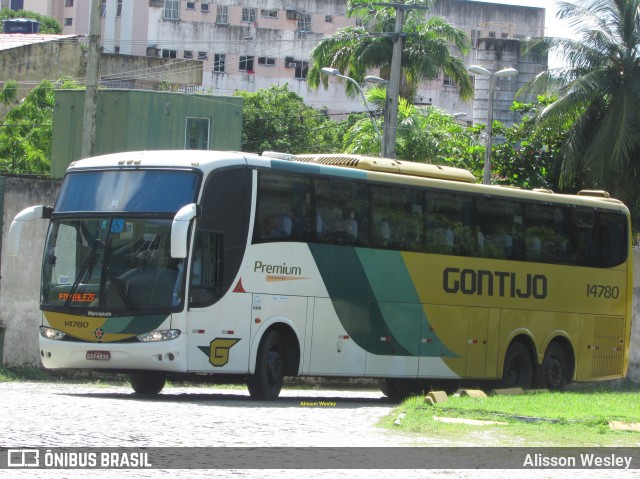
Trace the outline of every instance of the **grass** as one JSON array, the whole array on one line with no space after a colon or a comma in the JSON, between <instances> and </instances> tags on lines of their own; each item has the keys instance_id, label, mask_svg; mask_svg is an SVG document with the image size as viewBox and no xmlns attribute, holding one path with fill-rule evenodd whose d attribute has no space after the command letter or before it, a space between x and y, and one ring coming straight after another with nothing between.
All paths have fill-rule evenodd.
<instances>
[{"instance_id":1,"label":"grass","mask_svg":"<svg viewBox=\"0 0 640 479\"><path fill-rule=\"evenodd\" d=\"M412 397L405 401L388 416L379 421L380 426L425 437L425 442L433 443L433 437L447 446L468 442L473 445L486 446L640 446L640 432L613 430L608 423L615 421L626 423L640 423L640 391L618 391L592 390L594 391L527 394L515 396L490 396L486 398L450 397L447 401L433 405L424 402L423 397ZM453 424L440 422L433 417L457 418L501 422L493 425ZM394 422L401 413L405 413L398 425Z\"/></svg>"},{"instance_id":2,"label":"grass","mask_svg":"<svg viewBox=\"0 0 640 479\"><path fill-rule=\"evenodd\" d=\"M106 387L115 385L120 386L128 382L126 377L122 375L107 374L103 374L91 372L80 372L52 371L41 368L26 366L28 367L18 367L12 368L0 367L0 383L4 382L23 381L52 382L62 382L72 384L89 383L96 386L102 386Z\"/></svg>"},{"instance_id":3,"label":"grass","mask_svg":"<svg viewBox=\"0 0 640 479\"><path fill-rule=\"evenodd\" d=\"M23 367L7 369L9 368L0 367L0 382L21 381L27 380L30 381L51 381L53 378L51 374L41 369L33 367Z\"/></svg>"}]
</instances>

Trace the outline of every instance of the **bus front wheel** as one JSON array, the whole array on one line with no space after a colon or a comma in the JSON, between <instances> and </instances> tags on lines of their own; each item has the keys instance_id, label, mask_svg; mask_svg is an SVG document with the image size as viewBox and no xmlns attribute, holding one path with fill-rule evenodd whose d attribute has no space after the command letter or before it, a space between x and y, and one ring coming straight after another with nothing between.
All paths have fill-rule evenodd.
<instances>
[{"instance_id":1,"label":"bus front wheel","mask_svg":"<svg viewBox=\"0 0 640 479\"><path fill-rule=\"evenodd\" d=\"M558 343L551 343L545 352L545 353L542 365L542 384L546 389L560 391L566 386L568 363L564 349Z\"/></svg>"},{"instance_id":2,"label":"bus front wheel","mask_svg":"<svg viewBox=\"0 0 640 479\"><path fill-rule=\"evenodd\" d=\"M508 348L505 356L502 379L500 382L500 387L511 388L519 387L525 389L531 386L533 375L533 363L527 347L523 344L519 342L513 342Z\"/></svg>"},{"instance_id":3,"label":"bus front wheel","mask_svg":"<svg viewBox=\"0 0 640 479\"><path fill-rule=\"evenodd\" d=\"M152 374L132 373L130 376L130 383L135 393L143 395L157 395L164 388L166 381L166 376L157 374Z\"/></svg>"},{"instance_id":4,"label":"bus front wheel","mask_svg":"<svg viewBox=\"0 0 640 479\"><path fill-rule=\"evenodd\" d=\"M247 384L251 398L258 400L274 400L278 397L282 387L284 379L285 368L285 357L284 344L280 335L277 331L269 331L262 340L258 350L256 361L255 373L247 377Z\"/></svg>"}]
</instances>

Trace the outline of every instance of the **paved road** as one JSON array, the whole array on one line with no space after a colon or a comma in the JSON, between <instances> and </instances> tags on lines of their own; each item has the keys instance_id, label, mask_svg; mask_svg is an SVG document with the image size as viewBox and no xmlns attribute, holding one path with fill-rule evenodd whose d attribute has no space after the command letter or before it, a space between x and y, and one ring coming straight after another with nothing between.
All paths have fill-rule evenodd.
<instances>
[{"instance_id":1,"label":"paved road","mask_svg":"<svg viewBox=\"0 0 640 479\"><path fill-rule=\"evenodd\" d=\"M183 387L166 388L158 398L146 399L133 395L129 387L32 383L0 383L0 445L4 447L154 447L177 446L207 447L322 446L328 447L442 445L438 438L418 437L380 429L373 426L381 417L390 414L395 404L385 399L381 393L372 391L284 390L277 402L257 402L250 400L244 389L222 389ZM7 477L44 477L48 478L87 477L353 477L488 477L580 477L579 471L483 471L373 471L202 471L122 471L108 470L76 471L54 470L26 471L11 470ZM591 477L633 477L630 473L591 471Z\"/></svg>"}]
</instances>

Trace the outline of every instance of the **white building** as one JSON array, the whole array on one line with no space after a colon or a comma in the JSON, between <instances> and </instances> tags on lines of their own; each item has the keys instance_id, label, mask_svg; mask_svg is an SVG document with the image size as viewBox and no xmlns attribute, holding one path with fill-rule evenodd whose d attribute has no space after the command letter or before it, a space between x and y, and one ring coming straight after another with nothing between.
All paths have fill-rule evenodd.
<instances>
[{"instance_id":1,"label":"white building","mask_svg":"<svg viewBox=\"0 0 640 479\"><path fill-rule=\"evenodd\" d=\"M320 41L341 27L355 23L355 19L346 17L346 0L117 0L102 0L102 43L104 51L126 55L153 56L177 59L201 59L204 63L203 81L200 88L214 94L229 95L238 89L252 91L286 83L308 103L316 107L326 106L332 113L364 111L360 98L346 98L343 86L332 81L328 90L309 91L305 79L311 50ZM472 50L464 59L465 65L480 64L492 72L508 66L520 71L517 77L498 81L495 94L494 117L508 124L513 120L509 107L517 90L535 75L547 68L547 59L520 55L520 47L522 39L544 35L544 9L462 0L438 0L427 15L440 16L469 34L473 44ZM466 114L465 120L476 123L487 122L488 77L475 77L476 100L464 104L457 96L457 87L444 74L440 76L419 86L416 100L420 103L432 104L448 112ZM24 9L37 11L55 17L62 23L64 34L84 34L88 32L90 0L0 0L3 6L21 4ZM142 76L146 72L140 71L131 73Z\"/></svg>"},{"instance_id":2,"label":"white building","mask_svg":"<svg viewBox=\"0 0 640 479\"><path fill-rule=\"evenodd\" d=\"M540 37L544 36L545 26L545 9L465 0L437 0L428 14L444 18L450 23L466 32L471 39L472 49L464 58L464 62L467 66L480 65L492 72L511 67L519 71L516 77L497 79L494 95L494 119L510 124L516 119L509 109L514 99L515 93L535 76L548 68L548 57L540 58L530 54L526 55L521 54L522 41L528 38ZM446 76L441 74L438 79L423 84L417 93L424 102L429 102L451 113L466 113L465 120L475 123L486 123L488 102L489 77L474 76L475 100L471 103L462 103L457 95L457 88Z\"/></svg>"}]
</instances>

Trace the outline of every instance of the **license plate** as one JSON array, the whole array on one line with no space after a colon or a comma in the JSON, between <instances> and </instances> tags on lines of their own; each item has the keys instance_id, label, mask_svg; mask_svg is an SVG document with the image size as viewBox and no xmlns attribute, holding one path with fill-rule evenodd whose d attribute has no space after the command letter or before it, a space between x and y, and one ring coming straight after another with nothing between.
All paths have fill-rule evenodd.
<instances>
[{"instance_id":1,"label":"license plate","mask_svg":"<svg viewBox=\"0 0 640 479\"><path fill-rule=\"evenodd\" d=\"M110 351L87 351L86 355L86 359L89 360L107 361L111 359L111 355Z\"/></svg>"}]
</instances>

